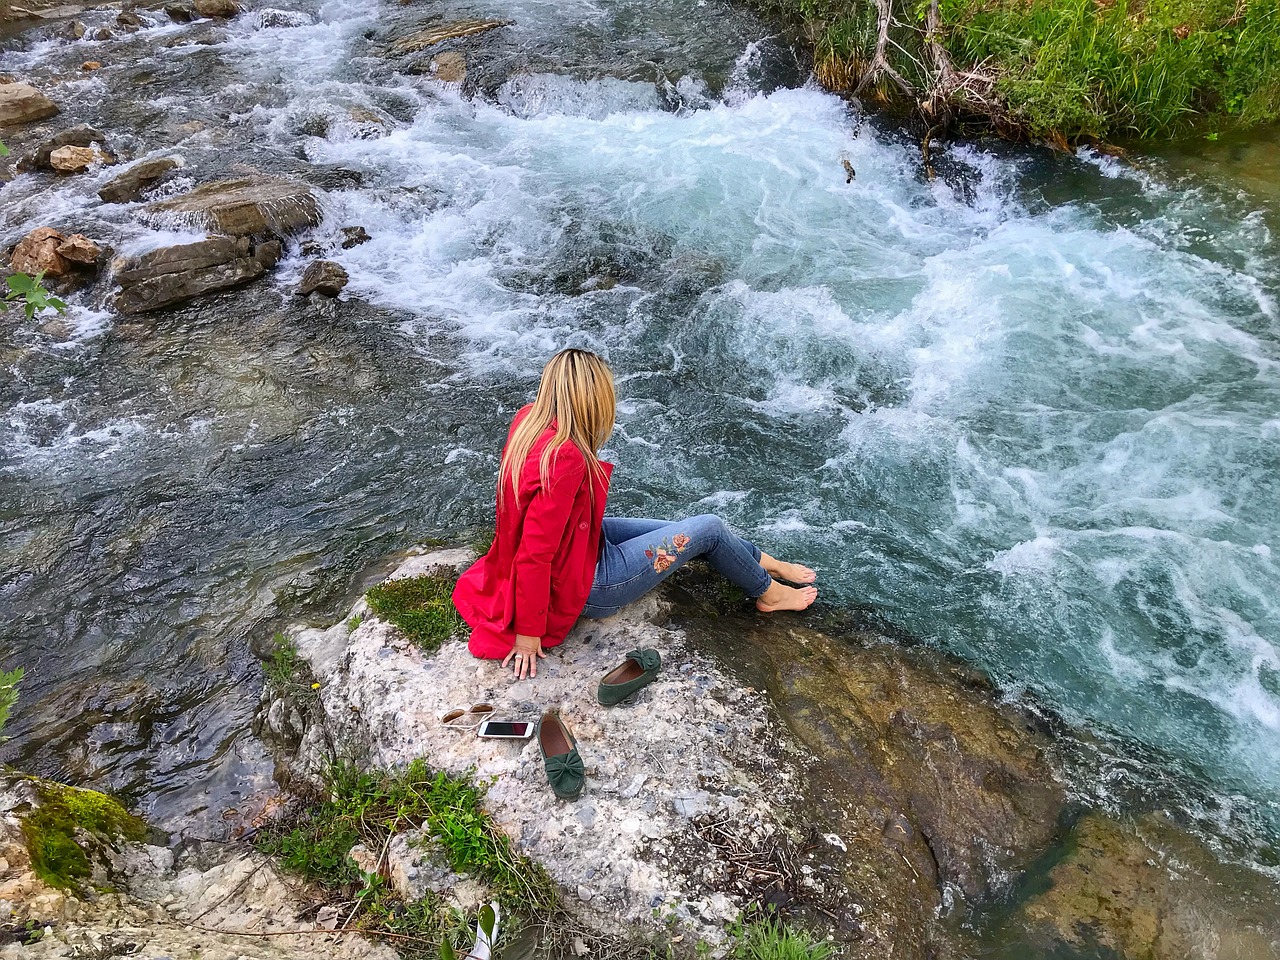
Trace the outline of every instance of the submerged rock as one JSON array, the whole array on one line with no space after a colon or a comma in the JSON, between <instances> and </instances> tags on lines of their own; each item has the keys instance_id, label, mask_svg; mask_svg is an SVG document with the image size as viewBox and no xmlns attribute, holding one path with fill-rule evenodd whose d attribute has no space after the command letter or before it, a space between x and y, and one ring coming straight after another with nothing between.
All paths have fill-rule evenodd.
<instances>
[{"instance_id":1,"label":"submerged rock","mask_svg":"<svg viewBox=\"0 0 1280 960\"><path fill-rule=\"evenodd\" d=\"M1100 947L1126 960L1271 960L1280 956L1280 890L1272 881L1248 869L1222 864L1209 850L1161 816L1148 816L1129 826L1095 813L1082 818L1068 838L1065 854L1047 874L1048 888L1033 895L1021 908L1014 921L1027 927L1032 942L1055 956L1065 947L1095 950Z\"/></svg>"},{"instance_id":2,"label":"submerged rock","mask_svg":"<svg viewBox=\"0 0 1280 960\"><path fill-rule=\"evenodd\" d=\"M14 126L46 119L55 115L59 112L58 106L36 88L26 83L15 82L0 84L0 127Z\"/></svg>"},{"instance_id":3,"label":"submerged rock","mask_svg":"<svg viewBox=\"0 0 1280 960\"><path fill-rule=\"evenodd\" d=\"M346 271L339 263L327 260L318 260L309 265L302 278L298 291L299 296L307 296L313 293L318 293L327 297L336 297L350 280Z\"/></svg>"},{"instance_id":4,"label":"submerged rock","mask_svg":"<svg viewBox=\"0 0 1280 960\"><path fill-rule=\"evenodd\" d=\"M208 229L235 236L285 235L320 222L320 209L315 197L305 184L289 179L270 177L247 177L204 184L187 193L174 198L151 204L148 209L151 213L200 225Z\"/></svg>"},{"instance_id":5,"label":"submerged rock","mask_svg":"<svg viewBox=\"0 0 1280 960\"><path fill-rule=\"evenodd\" d=\"M342 227L340 232L342 236L341 247L344 249L350 249L370 241L372 238L365 227L361 225Z\"/></svg>"},{"instance_id":6,"label":"submerged rock","mask_svg":"<svg viewBox=\"0 0 1280 960\"><path fill-rule=\"evenodd\" d=\"M116 276L122 288L113 301L117 311L129 315L153 311L208 293L233 288L255 280L269 269L255 255L248 238L210 237L202 241L155 250L128 261L118 270Z\"/></svg>"},{"instance_id":7,"label":"submerged rock","mask_svg":"<svg viewBox=\"0 0 1280 960\"><path fill-rule=\"evenodd\" d=\"M110 181L98 191L99 198L108 203L123 203L137 201L145 191L157 183L170 172L181 167L181 163L178 159L169 157L160 157L144 160L135 164Z\"/></svg>"}]
</instances>

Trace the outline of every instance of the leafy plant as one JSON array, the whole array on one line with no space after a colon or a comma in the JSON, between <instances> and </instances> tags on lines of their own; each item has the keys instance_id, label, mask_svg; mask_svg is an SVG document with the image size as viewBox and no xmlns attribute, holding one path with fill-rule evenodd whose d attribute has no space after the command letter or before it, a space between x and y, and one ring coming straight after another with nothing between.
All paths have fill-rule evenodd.
<instances>
[{"instance_id":1,"label":"leafy plant","mask_svg":"<svg viewBox=\"0 0 1280 960\"><path fill-rule=\"evenodd\" d=\"M9 276L6 281L8 290L3 299L3 303L23 302L26 316L29 321L37 314L47 309L53 309L60 313L65 312L66 304L61 300L51 295L43 285L44 270L33 276L23 273L16 273Z\"/></svg>"},{"instance_id":2,"label":"leafy plant","mask_svg":"<svg viewBox=\"0 0 1280 960\"><path fill-rule=\"evenodd\" d=\"M301 706L309 707L319 700L319 684L314 681L314 677L306 660L300 657L296 643L281 633L276 633L273 638L271 653L263 665L263 671L267 681L280 695L290 697Z\"/></svg>"},{"instance_id":3,"label":"leafy plant","mask_svg":"<svg viewBox=\"0 0 1280 960\"><path fill-rule=\"evenodd\" d=\"M393 624L407 637L428 652L434 651L462 628L463 622L454 607L451 599L453 580L440 576L425 575L416 577L393 579L371 588L365 595L372 613Z\"/></svg>"},{"instance_id":4,"label":"leafy plant","mask_svg":"<svg viewBox=\"0 0 1280 960\"><path fill-rule=\"evenodd\" d=\"M20 667L10 671L0 671L0 733L2 733L5 725L18 698L17 686L25 673Z\"/></svg>"}]
</instances>

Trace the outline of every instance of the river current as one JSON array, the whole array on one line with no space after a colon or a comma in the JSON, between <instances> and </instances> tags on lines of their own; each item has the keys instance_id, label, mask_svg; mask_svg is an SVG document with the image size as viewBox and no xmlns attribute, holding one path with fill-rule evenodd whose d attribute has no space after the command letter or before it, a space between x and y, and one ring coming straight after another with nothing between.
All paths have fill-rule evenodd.
<instances>
[{"instance_id":1,"label":"river current","mask_svg":"<svg viewBox=\"0 0 1280 960\"><path fill-rule=\"evenodd\" d=\"M815 86L764 24L720 2L445 2L430 14L512 18L486 55L481 96L465 97L384 57L388 42L425 19L415 6L301 1L275 17L250 11L204 45L165 46L207 26L155 23L124 40L66 42L27 34L4 42L3 70L57 85L71 119L98 125L135 153L180 153L188 166L171 190L230 171L286 172L325 187L323 237L360 223L373 240L332 254L351 274L347 307L325 314L289 292L308 260L295 245L273 281L170 313L128 322L81 296L62 320L0 319L0 666L28 669L3 760L129 794L169 828L209 834L220 810L267 782L271 765L247 729L261 679L249 647L292 619L330 620L387 555L429 537L462 537L490 521L496 456L509 416L531 393L544 358L566 344L604 352L619 375L619 425L606 453L618 464L611 509L644 516L716 511L773 552L820 568L821 602L949 650L990 672L1004 691L1042 705L1094 742L1075 788L1092 803L1176 805L1227 855L1275 872L1280 859L1280 263L1275 194L1175 153L1123 162L983 145L945 145L937 179L924 177L914 143ZM183 239L125 207L97 203L106 172L56 182L24 175L0 188L0 221L7 244L43 223L72 226L129 254ZM86 13L91 29L114 14Z\"/></svg>"}]
</instances>

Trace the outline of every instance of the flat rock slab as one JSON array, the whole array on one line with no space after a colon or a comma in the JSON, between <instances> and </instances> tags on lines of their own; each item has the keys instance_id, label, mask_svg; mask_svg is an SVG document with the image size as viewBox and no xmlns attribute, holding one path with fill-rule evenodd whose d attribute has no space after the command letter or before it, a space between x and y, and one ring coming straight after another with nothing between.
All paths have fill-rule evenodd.
<instances>
[{"instance_id":1,"label":"flat rock slab","mask_svg":"<svg viewBox=\"0 0 1280 960\"><path fill-rule=\"evenodd\" d=\"M202 241L155 250L126 262L116 273L122 288L114 300L115 308L127 316L158 310L209 293L240 286L258 278L269 268L261 257L256 257L248 238L211 237Z\"/></svg>"},{"instance_id":2,"label":"flat rock slab","mask_svg":"<svg viewBox=\"0 0 1280 960\"><path fill-rule=\"evenodd\" d=\"M160 157L144 160L135 164L100 188L98 194L101 200L108 203L126 203L138 200L146 190L158 182L172 171L181 167L181 163L178 159L169 157Z\"/></svg>"},{"instance_id":3,"label":"flat rock slab","mask_svg":"<svg viewBox=\"0 0 1280 960\"><path fill-rule=\"evenodd\" d=\"M234 236L286 235L319 223L321 216L318 202L308 186L295 180L269 177L253 177L220 181L204 184L183 195L149 205L148 211L161 220L173 220Z\"/></svg>"},{"instance_id":4,"label":"flat rock slab","mask_svg":"<svg viewBox=\"0 0 1280 960\"><path fill-rule=\"evenodd\" d=\"M0 84L0 127L14 126L46 119L55 115L59 112L58 106L36 88L24 83Z\"/></svg>"},{"instance_id":5,"label":"flat rock slab","mask_svg":"<svg viewBox=\"0 0 1280 960\"><path fill-rule=\"evenodd\" d=\"M504 20L480 20L476 19L452 22L438 25L421 30L395 41L388 50L392 56L399 56L417 52L448 41L481 34L503 27L512 25L514 21Z\"/></svg>"}]
</instances>

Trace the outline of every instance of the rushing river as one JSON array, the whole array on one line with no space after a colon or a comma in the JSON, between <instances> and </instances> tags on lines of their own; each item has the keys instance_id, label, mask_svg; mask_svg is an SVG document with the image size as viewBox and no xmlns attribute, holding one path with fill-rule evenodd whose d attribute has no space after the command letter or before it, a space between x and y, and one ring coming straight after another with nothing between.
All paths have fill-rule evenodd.
<instances>
[{"instance_id":1,"label":"rushing river","mask_svg":"<svg viewBox=\"0 0 1280 960\"><path fill-rule=\"evenodd\" d=\"M158 24L112 42L8 39L2 68L53 88L71 120L93 123L130 151L181 153L188 166L172 188L248 168L299 176L325 188L324 238L361 223L373 241L333 255L350 271L349 303L328 314L289 293L308 259L295 247L274 281L166 314L127 322L82 296L63 320L0 319L0 665L29 671L4 760L130 794L169 827L207 834L218 811L267 781L270 763L247 730L260 679L249 645L293 618L331 619L382 557L431 536L459 536L490 521L497 446L547 355L567 344L607 353L621 384L613 509L643 516L718 511L773 552L817 565L826 608L852 607L985 667L1012 696L1026 691L1100 744L1077 789L1094 802L1125 804L1149 794L1180 808L1229 854L1274 870L1280 862L1280 252L1274 190L1231 170L1231 144L1207 144L1138 163L978 146L948 146L935 181L922 176L916 146L816 88L760 22L717 1L449 2L431 13L513 18L477 62L485 95L467 99L384 58L388 43L423 20L414 6L301 1L287 27L248 13L204 45L165 46L209 25ZM7 243L45 222L75 228L132 253L181 239L95 197L110 172L57 181L24 175L0 189L0 225ZM91 32L114 13L86 13Z\"/></svg>"}]
</instances>

